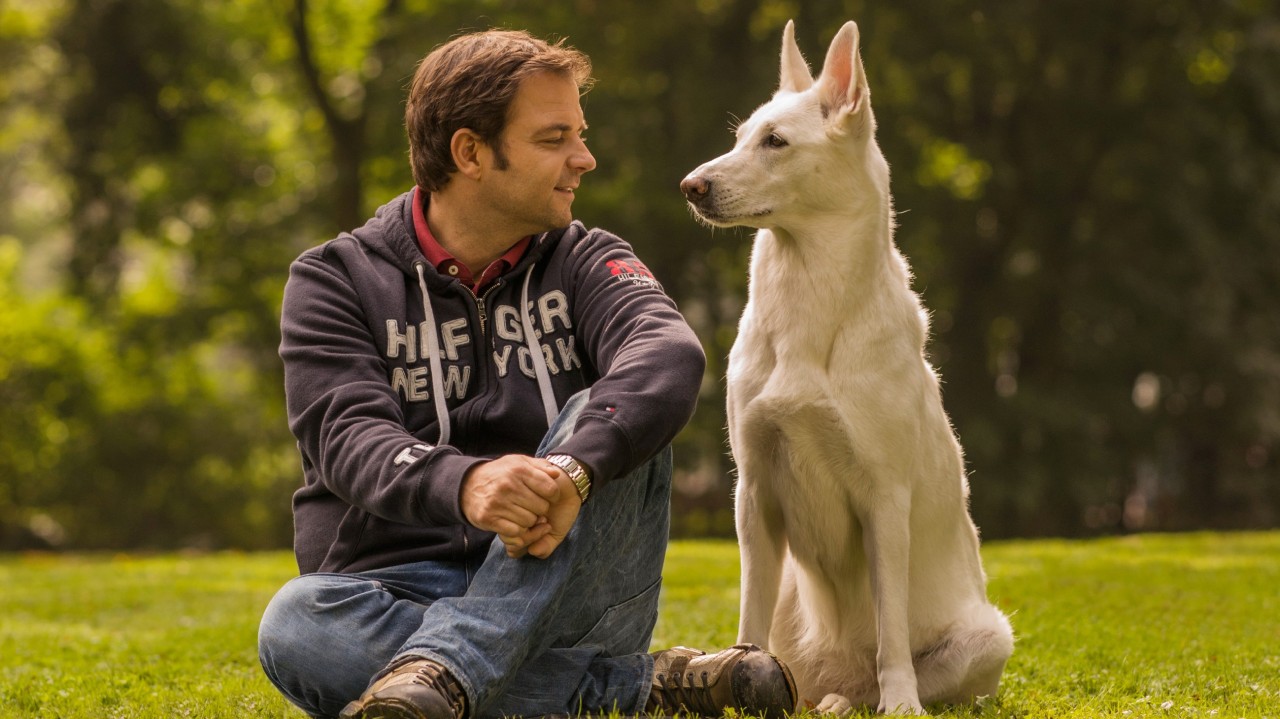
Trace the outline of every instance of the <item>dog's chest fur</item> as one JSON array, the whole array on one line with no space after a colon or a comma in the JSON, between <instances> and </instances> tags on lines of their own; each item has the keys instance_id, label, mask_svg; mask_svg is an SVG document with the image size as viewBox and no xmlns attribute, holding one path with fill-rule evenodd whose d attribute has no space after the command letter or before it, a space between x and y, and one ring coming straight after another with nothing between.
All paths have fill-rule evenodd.
<instances>
[{"instance_id":1,"label":"dog's chest fur","mask_svg":"<svg viewBox=\"0 0 1280 719\"><path fill-rule=\"evenodd\" d=\"M910 289L906 263L891 244L846 241L828 246L764 229L758 233L752 260L749 298L730 357L728 383L737 422L751 442L766 449L795 471L758 474L751 481L787 483L777 487L789 532L807 532L815 536L794 543L802 565L859 562L862 552L849 552L850 544L857 546L859 509L879 500L879 470L913 444L919 452L921 408L918 398L926 397L935 377L923 357L926 328L918 297ZM836 575L856 576L862 573L846 569ZM830 512L837 505L853 511Z\"/></svg>"},{"instance_id":2,"label":"dog's chest fur","mask_svg":"<svg viewBox=\"0 0 1280 719\"><path fill-rule=\"evenodd\" d=\"M856 257L847 244L834 247L799 246L796 240L780 232L759 231L752 261L749 298L730 357L727 382L742 413L738 420L775 426L794 413L815 409L826 412L836 403L846 419L860 425L860 416L890 418L903 414L895 409L903 393L910 395L932 379L932 372L923 357L926 328L918 297L910 290L905 262L892 245L865 247Z\"/></svg>"}]
</instances>

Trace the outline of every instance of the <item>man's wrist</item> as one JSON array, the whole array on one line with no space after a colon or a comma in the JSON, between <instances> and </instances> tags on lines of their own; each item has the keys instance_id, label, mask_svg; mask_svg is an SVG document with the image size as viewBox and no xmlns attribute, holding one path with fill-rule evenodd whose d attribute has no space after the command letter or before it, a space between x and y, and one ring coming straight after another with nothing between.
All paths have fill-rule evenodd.
<instances>
[{"instance_id":1,"label":"man's wrist","mask_svg":"<svg viewBox=\"0 0 1280 719\"><path fill-rule=\"evenodd\" d=\"M592 484L590 474L586 467L573 457L566 454L551 454L544 458L564 470L575 486L581 500L585 503L590 493Z\"/></svg>"}]
</instances>

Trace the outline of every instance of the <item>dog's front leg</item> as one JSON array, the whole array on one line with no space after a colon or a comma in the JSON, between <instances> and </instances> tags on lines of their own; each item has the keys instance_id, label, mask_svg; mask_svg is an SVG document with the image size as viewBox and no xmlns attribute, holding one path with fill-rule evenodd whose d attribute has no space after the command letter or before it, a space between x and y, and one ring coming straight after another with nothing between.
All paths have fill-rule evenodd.
<instances>
[{"instance_id":1,"label":"dog's front leg","mask_svg":"<svg viewBox=\"0 0 1280 719\"><path fill-rule=\"evenodd\" d=\"M740 550L741 565L739 643L749 643L768 648L773 617L778 598L783 558L786 542L781 508L775 494L774 483L780 478L772 443L757 436L750 439L741 436L734 443L734 453L737 460L739 475L735 500L735 518Z\"/></svg>"},{"instance_id":2,"label":"dog's front leg","mask_svg":"<svg viewBox=\"0 0 1280 719\"><path fill-rule=\"evenodd\" d=\"M875 508L864 520L864 543L867 556L877 624L877 667L880 696L878 711L882 713L923 714L911 652L908 610L910 546L910 491L904 487L896 487L874 499L871 505Z\"/></svg>"}]
</instances>

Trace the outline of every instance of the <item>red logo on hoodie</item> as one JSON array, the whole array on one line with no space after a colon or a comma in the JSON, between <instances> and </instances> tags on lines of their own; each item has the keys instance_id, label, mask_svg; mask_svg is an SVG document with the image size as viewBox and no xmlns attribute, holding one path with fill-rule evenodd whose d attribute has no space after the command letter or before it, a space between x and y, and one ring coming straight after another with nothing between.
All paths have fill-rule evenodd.
<instances>
[{"instance_id":1,"label":"red logo on hoodie","mask_svg":"<svg viewBox=\"0 0 1280 719\"><path fill-rule=\"evenodd\" d=\"M647 267L640 260L631 259L627 260L610 260L606 264L610 269L613 276L622 281L634 284L655 287L660 287L659 283Z\"/></svg>"}]
</instances>

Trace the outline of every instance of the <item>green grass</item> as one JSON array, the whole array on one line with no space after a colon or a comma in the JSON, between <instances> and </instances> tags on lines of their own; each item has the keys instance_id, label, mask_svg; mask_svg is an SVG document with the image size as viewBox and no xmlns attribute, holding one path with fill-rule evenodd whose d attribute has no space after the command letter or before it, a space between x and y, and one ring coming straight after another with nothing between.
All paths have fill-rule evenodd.
<instances>
[{"instance_id":1,"label":"green grass","mask_svg":"<svg viewBox=\"0 0 1280 719\"><path fill-rule=\"evenodd\" d=\"M1280 532L1247 534L1153 535L1083 542L996 542L984 547L992 600L1011 614L1019 640L998 697L982 706L942 712L955 717L1199 717L1280 719ZM0 556L0 718L57 717L65 719L303 717L275 693L258 669L255 650L256 622L271 595L295 570L290 554L214 554L208 556ZM661 617L653 643L721 647L735 640L737 600L737 550L731 543L678 541L669 552Z\"/></svg>"}]
</instances>

